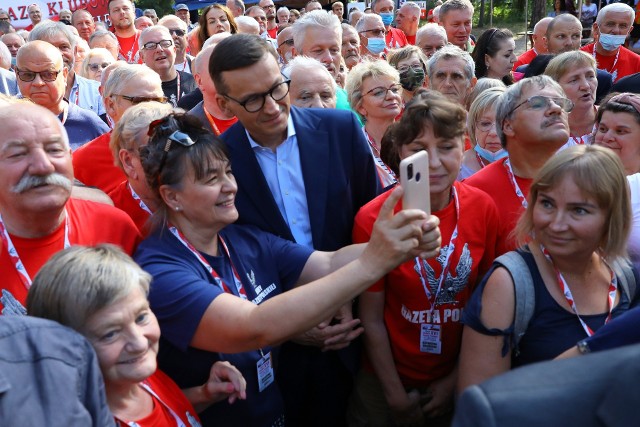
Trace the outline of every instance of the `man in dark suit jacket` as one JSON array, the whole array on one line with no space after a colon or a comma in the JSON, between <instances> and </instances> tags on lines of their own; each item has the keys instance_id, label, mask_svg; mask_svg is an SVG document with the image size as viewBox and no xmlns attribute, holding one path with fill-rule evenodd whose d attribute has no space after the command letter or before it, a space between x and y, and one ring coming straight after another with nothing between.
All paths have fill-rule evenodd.
<instances>
[{"instance_id":1,"label":"man in dark suit jacket","mask_svg":"<svg viewBox=\"0 0 640 427\"><path fill-rule=\"evenodd\" d=\"M579 426L584 427L625 427L639 425L638 405L640 401L640 363L640 344L562 360L539 363L517 369L466 389L458 401L453 427L536 427L540 426L551 427Z\"/></svg>"},{"instance_id":2,"label":"man in dark suit jacket","mask_svg":"<svg viewBox=\"0 0 640 427\"><path fill-rule=\"evenodd\" d=\"M353 219L359 208L377 195L380 191L373 158L357 120L352 112L314 109L298 109L289 105L288 83L280 73L275 52L264 40L256 36L240 34L226 38L217 45L210 58L209 70L218 93L217 100L221 110L237 117L239 122L221 136L228 146L238 189L235 202L240 216L239 223L250 223L279 236L321 250L335 250L351 243ZM345 425L344 415L351 382L350 374L334 352L322 353L318 348L288 343L282 350L279 360L278 382L284 394L287 425ZM349 315L343 319L343 325L354 325ZM349 326L343 334L355 336L351 330L353 326ZM353 354L351 362L358 361Z\"/></svg>"}]
</instances>

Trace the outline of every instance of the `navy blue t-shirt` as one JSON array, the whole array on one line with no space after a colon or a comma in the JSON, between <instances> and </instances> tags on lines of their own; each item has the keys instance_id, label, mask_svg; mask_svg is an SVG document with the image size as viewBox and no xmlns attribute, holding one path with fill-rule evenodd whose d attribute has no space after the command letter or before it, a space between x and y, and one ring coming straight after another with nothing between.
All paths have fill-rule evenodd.
<instances>
[{"instance_id":1,"label":"navy blue t-shirt","mask_svg":"<svg viewBox=\"0 0 640 427\"><path fill-rule=\"evenodd\" d=\"M558 304L547 290L534 259L529 251L517 250L526 262L531 273L535 291L535 309L531 320L525 334L521 339L519 345L520 354L516 358L512 351L512 367L553 359L587 336L577 316ZM509 345L513 328L513 323L508 329L503 331L486 329L479 318L482 311L482 295L489 277L499 265L495 264L485 276L468 303L463 313L462 322L481 334L492 335L505 335L505 345ZM581 315L581 319L595 332L604 325L609 312L595 315ZM630 304L629 299L625 292L621 292L619 302L613 310L612 319L628 311Z\"/></svg>"},{"instance_id":2,"label":"navy blue t-shirt","mask_svg":"<svg viewBox=\"0 0 640 427\"><path fill-rule=\"evenodd\" d=\"M260 393L258 388L256 363L262 357L259 350L233 354L214 353L195 349L189 345L204 313L214 299L223 292L197 258L166 229L161 229L150 236L141 243L135 255L136 261L153 276L149 297L152 309L158 319L162 333L159 355L159 367L182 388L201 386L208 379L211 366L218 360L227 360L242 372L247 382L247 399L230 405L225 401L214 404L200 415L203 426L269 426L280 425L284 412L280 393L275 382ZM229 225L219 233L229 248L232 262L242 282L249 300L260 303L292 287L297 281L310 255L312 250L264 232L253 226ZM237 297L232 269L226 256L204 256ZM262 348L264 354L272 351L273 360L277 359L273 348Z\"/></svg>"}]
</instances>

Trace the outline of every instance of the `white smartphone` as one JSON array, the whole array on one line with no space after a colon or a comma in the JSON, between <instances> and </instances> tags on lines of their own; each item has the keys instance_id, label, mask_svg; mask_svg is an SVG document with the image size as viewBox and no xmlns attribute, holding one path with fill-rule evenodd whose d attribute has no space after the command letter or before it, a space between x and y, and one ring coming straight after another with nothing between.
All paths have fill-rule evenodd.
<instances>
[{"instance_id":1,"label":"white smartphone","mask_svg":"<svg viewBox=\"0 0 640 427\"><path fill-rule=\"evenodd\" d=\"M400 173L400 181L404 190L403 199L403 209L418 209L423 211L430 216L430 200L429 177L429 160L427 151L421 151L402 160L399 165Z\"/></svg>"}]
</instances>

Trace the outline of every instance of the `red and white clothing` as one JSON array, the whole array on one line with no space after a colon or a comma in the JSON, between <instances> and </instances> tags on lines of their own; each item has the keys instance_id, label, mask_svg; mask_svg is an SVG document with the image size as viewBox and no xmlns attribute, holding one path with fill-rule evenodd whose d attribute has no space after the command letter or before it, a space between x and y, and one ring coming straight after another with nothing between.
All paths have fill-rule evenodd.
<instances>
[{"instance_id":1,"label":"red and white clothing","mask_svg":"<svg viewBox=\"0 0 640 427\"><path fill-rule=\"evenodd\" d=\"M633 52L623 46L620 47L617 54L609 56L605 56L598 53L595 49L595 43L591 43L582 47L580 50L584 51L594 56L597 64L597 68L609 72L613 77L614 83L623 77L639 72L640 72L640 55Z\"/></svg>"},{"instance_id":2,"label":"red and white clothing","mask_svg":"<svg viewBox=\"0 0 640 427\"><path fill-rule=\"evenodd\" d=\"M495 257L498 223L498 211L493 201L484 192L456 181L455 186L459 203L459 213L457 214L454 198L443 210L433 213L439 217L443 245L439 257L430 259L423 263L429 282L432 295L429 299L416 270L415 260L406 261L369 288L368 292L385 292L384 319L397 371L405 387L423 387L432 381L448 375L455 367L460 348L462 331L461 314L477 283L490 267ZM368 241L375 221L383 203L391 194L387 191L361 208L356 217L353 235L354 244ZM441 354L420 351L422 324L440 325ZM433 310L430 301L435 301L436 290L443 268L444 260L457 225L457 235L441 288L442 292ZM402 207L400 201L393 211L398 212Z\"/></svg>"},{"instance_id":3,"label":"red and white clothing","mask_svg":"<svg viewBox=\"0 0 640 427\"><path fill-rule=\"evenodd\" d=\"M278 25L276 25L272 30L267 29L267 32L270 38L275 39L277 39Z\"/></svg>"},{"instance_id":4,"label":"red and white clothing","mask_svg":"<svg viewBox=\"0 0 640 427\"><path fill-rule=\"evenodd\" d=\"M500 221L498 231L498 244L496 256L500 255L512 250L515 250L518 246L515 241L510 235L514 228L518 220L524 211L523 200L517 193L505 163L508 158L494 162L477 172L463 182L464 183L482 190L492 198L499 210ZM513 175L517 187L525 198L528 196L529 190L532 180Z\"/></svg>"},{"instance_id":5,"label":"red and white clothing","mask_svg":"<svg viewBox=\"0 0 640 427\"><path fill-rule=\"evenodd\" d=\"M386 44L388 49L394 49L403 47L409 44L409 43L405 34L402 30L393 27L389 27L385 37Z\"/></svg>"},{"instance_id":6,"label":"red and white clothing","mask_svg":"<svg viewBox=\"0 0 640 427\"><path fill-rule=\"evenodd\" d=\"M127 180L125 180L118 185L115 189L108 194L112 200L115 207L127 213L133 221L142 235L146 236L148 231L146 227L148 221L152 213L151 209L142 201L132 188Z\"/></svg>"},{"instance_id":7,"label":"red and white clothing","mask_svg":"<svg viewBox=\"0 0 640 427\"><path fill-rule=\"evenodd\" d=\"M109 146L111 136L111 132L107 132L84 145L78 149L73 153L72 160L74 172L74 177L85 185L98 188L106 193L113 191L121 182L126 180L127 178L123 171L114 164L114 160L112 152Z\"/></svg>"},{"instance_id":8,"label":"red and white clothing","mask_svg":"<svg viewBox=\"0 0 640 427\"><path fill-rule=\"evenodd\" d=\"M70 198L66 204L67 219L55 230L49 235L39 238L23 238L9 234L10 241L13 245L31 281L45 262L54 254L63 249L67 238L70 245L94 245L102 243L110 243L120 246L126 254L132 255L141 239L140 234L131 219L123 212L109 205L89 201ZM28 290L16 267L16 259L9 256L6 241L0 249L0 288L2 292L0 299L0 307L4 314L8 314L5 309L8 304L12 307L19 307L17 303L24 306Z\"/></svg>"},{"instance_id":9,"label":"red and white clothing","mask_svg":"<svg viewBox=\"0 0 640 427\"><path fill-rule=\"evenodd\" d=\"M128 63L133 64L143 64L142 58L139 52L139 46L138 42L141 31L136 30L136 35L129 37L121 37L116 34L117 39L119 44L118 60L122 60Z\"/></svg>"},{"instance_id":10,"label":"red and white clothing","mask_svg":"<svg viewBox=\"0 0 640 427\"><path fill-rule=\"evenodd\" d=\"M521 65L529 64L538 54L534 47L522 53L520 56L517 57L517 61L515 62L513 68L511 70L516 71L518 67L523 66Z\"/></svg>"},{"instance_id":11,"label":"red and white clothing","mask_svg":"<svg viewBox=\"0 0 640 427\"><path fill-rule=\"evenodd\" d=\"M198 416L193 407L176 384L165 374L158 369L154 374L141 383L141 386L150 393L153 399L154 406L152 412L147 416L141 419L132 421L115 419L116 425L119 427L131 426L142 427L154 427L158 426L173 427L181 427L180 421L184 427L200 427L201 425Z\"/></svg>"},{"instance_id":12,"label":"red and white clothing","mask_svg":"<svg viewBox=\"0 0 640 427\"><path fill-rule=\"evenodd\" d=\"M406 38L408 43L411 45L415 45L416 40L416 36L415 34L411 36L405 33Z\"/></svg>"}]
</instances>

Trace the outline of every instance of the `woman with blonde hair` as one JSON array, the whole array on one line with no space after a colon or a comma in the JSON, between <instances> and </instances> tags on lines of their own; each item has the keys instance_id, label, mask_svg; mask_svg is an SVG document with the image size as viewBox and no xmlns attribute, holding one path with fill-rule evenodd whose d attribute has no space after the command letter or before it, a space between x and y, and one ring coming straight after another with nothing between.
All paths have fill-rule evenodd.
<instances>
[{"instance_id":1,"label":"woman with blonde hair","mask_svg":"<svg viewBox=\"0 0 640 427\"><path fill-rule=\"evenodd\" d=\"M495 263L474 294L463 315L464 329L460 359L459 391L515 367L554 358L584 338L590 336L610 320L627 311L635 297L625 284L629 271L620 268L619 258L626 256L626 247L630 229L630 205L626 178L620 161L614 153L601 147L580 145L558 152L542 168L534 179L530 189L527 208L516 228L518 240L525 245L511 254L522 258L522 271L513 277L502 263ZM521 336L513 331L519 309L528 302L516 299L516 287L524 287L526 274L530 275L533 295L528 301L534 305L531 318Z\"/></svg>"},{"instance_id":2,"label":"woman with blonde hair","mask_svg":"<svg viewBox=\"0 0 640 427\"><path fill-rule=\"evenodd\" d=\"M103 70L115 61L111 53L107 50L103 48L94 48L89 51L83 60L81 69L79 75L88 79L100 82Z\"/></svg>"}]
</instances>

